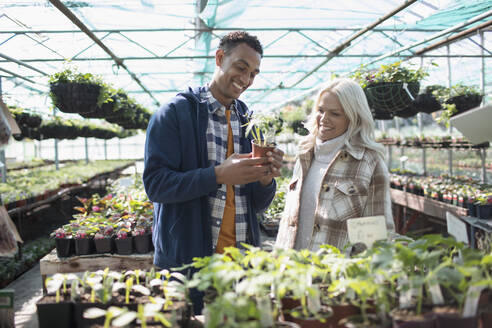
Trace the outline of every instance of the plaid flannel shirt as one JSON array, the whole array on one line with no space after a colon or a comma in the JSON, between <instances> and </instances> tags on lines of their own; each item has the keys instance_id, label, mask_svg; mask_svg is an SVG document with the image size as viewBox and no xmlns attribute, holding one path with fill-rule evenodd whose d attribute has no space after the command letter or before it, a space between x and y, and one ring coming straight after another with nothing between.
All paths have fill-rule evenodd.
<instances>
[{"instance_id":1,"label":"plaid flannel shirt","mask_svg":"<svg viewBox=\"0 0 492 328\"><path fill-rule=\"evenodd\" d=\"M206 133L209 165L214 166L218 165L226 159L227 150L228 128L227 120L225 114L226 108L215 99L210 91L209 86L200 88L200 99L207 102L209 110L209 122ZM236 212L235 219L236 247L241 247L240 243L247 242L247 204L246 191L244 185L234 185L235 197L235 206ZM209 208L211 212L212 232L212 244L215 251L217 243L225 207L226 195L226 185L222 184L218 189L208 195ZM235 102L231 106L231 111L230 122L233 133L234 145L234 153L241 153L239 138L241 129Z\"/></svg>"},{"instance_id":2,"label":"plaid flannel shirt","mask_svg":"<svg viewBox=\"0 0 492 328\"><path fill-rule=\"evenodd\" d=\"M344 145L329 165L318 194L318 203L315 213L313 233L309 249L316 250L323 244L329 244L341 249L348 243L348 237L346 220L352 218L380 215L385 215L386 223L389 232L395 231L391 207L388 171L383 159L374 151L363 147L355 146L350 149ZM303 180L307 175L313 156L313 150L299 154L286 198L285 206L275 246L286 248L293 248L298 229L301 189L303 185Z\"/></svg>"}]
</instances>

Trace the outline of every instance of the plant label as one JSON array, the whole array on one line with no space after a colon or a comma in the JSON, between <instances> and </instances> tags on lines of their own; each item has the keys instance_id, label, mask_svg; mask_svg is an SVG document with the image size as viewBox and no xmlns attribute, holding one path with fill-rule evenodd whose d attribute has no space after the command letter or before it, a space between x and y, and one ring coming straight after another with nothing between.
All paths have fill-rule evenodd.
<instances>
[{"instance_id":1,"label":"plant label","mask_svg":"<svg viewBox=\"0 0 492 328\"><path fill-rule=\"evenodd\" d=\"M371 247L374 242L378 240L386 239L387 235L386 220L384 216L372 216L370 217L366 217L350 219L347 220L347 227L349 240L351 244L360 243L364 243L368 248Z\"/></svg>"},{"instance_id":2,"label":"plant label","mask_svg":"<svg viewBox=\"0 0 492 328\"><path fill-rule=\"evenodd\" d=\"M485 286L470 286L470 287L467 292L466 297L466 298L463 310L463 317L471 317L476 316L477 312L480 295Z\"/></svg>"},{"instance_id":3,"label":"plant label","mask_svg":"<svg viewBox=\"0 0 492 328\"><path fill-rule=\"evenodd\" d=\"M447 229L449 234L453 236L457 241L462 242L466 244L469 244L467 231L466 223L462 221L457 217L453 214L449 212L446 212Z\"/></svg>"}]
</instances>

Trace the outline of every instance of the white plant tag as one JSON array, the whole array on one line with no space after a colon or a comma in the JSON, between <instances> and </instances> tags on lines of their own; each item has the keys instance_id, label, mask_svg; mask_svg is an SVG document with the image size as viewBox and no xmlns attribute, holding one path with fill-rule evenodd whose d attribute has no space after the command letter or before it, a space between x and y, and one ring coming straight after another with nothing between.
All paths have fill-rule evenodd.
<instances>
[{"instance_id":1,"label":"white plant tag","mask_svg":"<svg viewBox=\"0 0 492 328\"><path fill-rule=\"evenodd\" d=\"M347 230L348 236L350 243L355 244L360 242L365 244L368 248L371 247L374 242L378 240L386 239L387 235L386 220L384 216L370 216L372 217L367 217L348 219L347 222Z\"/></svg>"},{"instance_id":2,"label":"white plant tag","mask_svg":"<svg viewBox=\"0 0 492 328\"><path fill-rule=\"evenodd\" d=\"M428 283L428 290L431 295L433 305L440 305L444 304L444 299L441 290L440 286L437 282L433 281Z\"/></svg>"},{"instance_id":3,"label":"white plant tag","mask_svg":"<svg viewBox=\"0 0 492 328\"><path fill-rule=\"evenodd\" d=\"M472 286L468 289L465 302L463 310L463 317L472 317L476 315L477 313L479 298L481 293L484 288L483 286Z\"/></svg>"}]
</instances>

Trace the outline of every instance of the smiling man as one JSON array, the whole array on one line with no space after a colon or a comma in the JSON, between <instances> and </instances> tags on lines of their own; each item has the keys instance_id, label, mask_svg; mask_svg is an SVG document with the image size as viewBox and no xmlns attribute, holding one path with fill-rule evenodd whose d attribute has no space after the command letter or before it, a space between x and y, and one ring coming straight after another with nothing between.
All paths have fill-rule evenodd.
<instances>
[{"instance_id":1,"label":"smiling man","mask_svg":"<svg viewBox=\"0 0 492 328\"><path fill-rule=\"evenodd\" d=\"M276 191L275 177L280 175L283 152L277 148L265 158L251 158L251 139L245 133L247 105L238 98L253 82L259 72L263 49L257 38L245 32L231 32L223 37L215 54L216 68L211 82L207 85L190 89L179 94L161 107L152 117L147 130L143 182L149 199L154 202L153 242L155 247L154 264L160 268L174 268L191 262L194 257L210 256L215 252L222 253L225 247L232 246L241 247L242 243L260 246L259 226L256 214L268 207ZM194 293L193 298L196 314L201 310L201 296Z\"/></svg>"}]
</instances>

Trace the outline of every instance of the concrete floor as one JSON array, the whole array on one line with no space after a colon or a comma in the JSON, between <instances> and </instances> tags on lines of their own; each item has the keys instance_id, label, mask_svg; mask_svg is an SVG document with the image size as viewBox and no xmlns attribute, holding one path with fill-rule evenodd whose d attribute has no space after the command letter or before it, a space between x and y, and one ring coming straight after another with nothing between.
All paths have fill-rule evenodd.
<instances>
[{"instance_id":1,"label":"concrete floor","mask_svg":"<svg viewBox=\"0 0 492 328\"><path fill-rule=\"evenodd\" d=\"M36 312L36 302L42 297L42 286L39 263L10 284L4 288L14 290L15 328L38 328L38 324Z\"/></svg>"}]
</instances>

